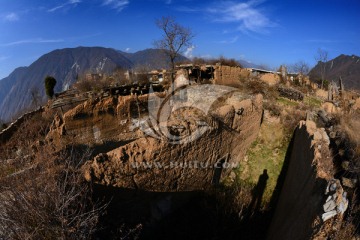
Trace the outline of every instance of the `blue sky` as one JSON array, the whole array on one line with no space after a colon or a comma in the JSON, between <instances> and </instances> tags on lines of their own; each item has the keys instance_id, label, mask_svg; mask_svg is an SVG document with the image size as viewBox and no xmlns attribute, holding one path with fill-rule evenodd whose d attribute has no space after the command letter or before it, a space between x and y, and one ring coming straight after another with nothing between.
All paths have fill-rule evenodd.
<instances>
[{"instance_id":1,"label":"blue sky","mask_svg":"<svg viewBox=\"0 0 360 240\"><path fill-rule=\"evenodd\" d=\"M252 0L248 1L152 0L145 1L135 0L0 0L0 79L6 76L19 66L27 66L44 54L55 49L82 46L103 46L131 52L153 47L153 42L161 37L161 32L155 25L155 19L164 16L174 16L179 23L192 29L195 34L193 41L193 47L186 52L187 56L208 57L218 57L222 55L229 58L242 59L274 68L282 64L290 64L303 60L311 65L315 64L314 56L319 47L329 52L329 58L333 58L341 54L360 55L360 0Z\"/></svg>"}]
</instances>

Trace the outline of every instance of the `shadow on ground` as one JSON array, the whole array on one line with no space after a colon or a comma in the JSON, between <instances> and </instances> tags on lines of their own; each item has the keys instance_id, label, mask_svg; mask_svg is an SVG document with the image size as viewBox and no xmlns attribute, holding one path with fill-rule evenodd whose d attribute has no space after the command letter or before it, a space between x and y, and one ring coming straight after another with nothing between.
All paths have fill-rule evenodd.
<instances>
[{"instance_id":1,"label":"shadow on ground","mask_svg":"<svg viewBox=\"0 0 360 240\"><path fill-rule=\"evenodd\" d=\"M248 189L252 197L250 203L241 211L231 207L234 196L232 191L223 186L216 186L204 191L180 192L152 192L139 190L118 188L94 184L94 198L103 201L110 202L105 215L101 217L100 222L103 229L96 234L96 239L215 239L265 239L285 178L293 145L292 140L287 151L286 158L268 209L264 210L260 208L263 194L269 177L266 168L259 177L258 184L252 189Z\"/></svg>"}]
</instances>

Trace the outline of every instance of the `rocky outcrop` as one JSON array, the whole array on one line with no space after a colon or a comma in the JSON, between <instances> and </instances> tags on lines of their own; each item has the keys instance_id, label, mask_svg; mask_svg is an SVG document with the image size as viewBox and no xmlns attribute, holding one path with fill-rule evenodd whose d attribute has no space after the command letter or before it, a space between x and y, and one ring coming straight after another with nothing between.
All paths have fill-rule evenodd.
<instances>
[{"instance_id":1,"label":"rocky outcrop","mask_svg":"<svg viewBox=\"0 0 360 240\"><path fill-rule=\"evenodd\" d=\"M324 213L323 213L321 217L324 222L334 217L339 214L341 215L344 214L348 207L348 205L347 192L344 191L342 186L339 180L333 179L328 182L328 185L326 189L325 194L327 198L323 206Z\"/></svg>"},{"instance_id":2,"label":"rocky outcrop","mask_svg":"<svg viewBox=\"0 0 360 240\"><path fill-rule=\"evenodd\" d=\"M293 144L286 177L270 228L268 234L268 239L311 239L316 224L321 224L320 216L324 213L323 205L326 201L327 196L324 195L327 186L327 182L333 178L333 167L332 160L329 149L329 138L324 129L318 129L313 121L302 121L294 134Z\"/></svg>"},{"instance_id":3,"label":"rocky outcrop","mask_svg":"<svg viewBox=\"0 0 360 240\"><path fill-rule=\"evenodd\" d=\"M185 103L183 107L173 111L165 123L160 121L154 129L168 132L160 137L153 134L146 134L135 139L131 142L104 154L100 154L86 164L84 170L86 179L97 183L111 186L152 191L187 191L203 189L217 183L230 172L232 167L236 167L243 158L247 149L256 138L259 130L262 114L262 96L245 96L238 92L232 92L215 101L210 102L210 95L217 91L211 88L221 89L214 84L207 89L203 87L199 90L189 90L184 94L180 93L178 98L185 97L192 100ZM82 116L90 119L98 115L98 109L90 116L83 116L83 109L87 107L86 104L73 110L70 117L70 113L65 114L64 119L65 124L70 118L76 120L76 116ZM108 99L114 103L102 104L102 106L112 106L117 105L116 109L110 111L116 113L117 117L122 116L124 107L123 99L115 100ZM210 108L207 114L198 110L206 107ZM86 127L91 130L91 125L98 121L91 120ZM109 111L109 107L102 107L104 113ZM119 130L112 130L112 134L119 133ZM150 128L142 128L145 133ZM171 107L176 108L176 102ZM98 104L90 104L95 107Z\"/></svg>"},{"instance_id":4,"label":"rocky outcrop","mask_svg":"<svg viewBox=\"0 0 360 240\"><path fill-rule=\"evenodd\" d=\"M290 99L298 101L302 101L304 97L304 94L296 89L283 87L279 87L278 89L280 96Z\"/></svg>"}]
</instances>

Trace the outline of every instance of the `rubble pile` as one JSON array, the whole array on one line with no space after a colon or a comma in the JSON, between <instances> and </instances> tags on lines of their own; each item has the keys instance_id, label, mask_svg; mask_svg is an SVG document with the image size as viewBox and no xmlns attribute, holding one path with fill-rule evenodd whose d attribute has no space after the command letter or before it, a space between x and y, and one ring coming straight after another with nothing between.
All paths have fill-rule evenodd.
<instances>
[{"instance_id":1,"label":"rubble pile","mask_svg":"<svg viewBox=\"0 0 360 240\"><path fill-rule=\"evenodd\" d=\"M341 185L339 180L335 179L333 179L328 182L328 184L326 188L325 194L327 198L323 206L324 213L322 215L322 219L324 222L336 216L337 215L343 215L347 209L349 203L347 197L347 192L344 191Z\"/></svg>"}]
</instances>

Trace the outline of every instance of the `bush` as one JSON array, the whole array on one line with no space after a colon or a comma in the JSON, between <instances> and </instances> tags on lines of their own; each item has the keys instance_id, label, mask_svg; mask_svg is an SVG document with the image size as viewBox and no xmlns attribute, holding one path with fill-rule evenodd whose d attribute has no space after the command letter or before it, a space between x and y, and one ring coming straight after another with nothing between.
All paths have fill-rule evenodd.
<instances>
[{"instance_id":1,"label":"bush","mask_svg":"<svg viewBox=\"0 0 360 240\"><path fill-rule=\"evenodd\" d=\"M57 157L45 150L37 155L37 159L32 166L0 180L0 239L90 239L96 230L98 219L105 207L98 204L93 203L91 197L92 193L90 184L85 182L80 171L80 167L87 154L82 155L71 153L67 155L63 154Z\"/></svg>"},{"instance_id":2,"label":"bush","mask_svg":"<svg viewBox=\"0 0 360 240\"><path fill-rule=\"evenodd\" d=\"M46 76L45 81L44 79L45 85L45 90L46 94L49 98L53 98L54 94L54 88L56 84L56 79L54 77L50 76Z\"/></svg>"},{"instance_id":3,"label":"bush","mask_svg":"<svg viewBox=\"0 0 360 240\"><path fill-rule=\"evenodd\" d=\"M107 77L102 76L97 79L91 78L81 77L73 86L73 88L78 90L81 92L85 92L94 91L98 92L105 88L116 85L124 85L131 84L131 81L125 78L125 76L121 75L120 76L118 72L116 72L113 76Z\"/></svg>"},{"instance_id":4,"label":"bush","mask_svg":"<svg viewBox=\"0 0 360 240\"><path fill-rule=\"evenodd\" d=\"M90 155L89 151L77 152L71 149L60 153L53 152L44 139L49 129L49 125L53 117L53 113L49 111L49 116L39 114L24 122L15 134L4 144L0 145L0 239L91 239L98 226L98 218L104 211L106 205L93 202L92 197L92 185L84 180L82 172L80 168L85 160L89 159Z\"/></svg>"},{"instance_id":5,"label":"bush","mask_svg":"<svg viewBox=\"0 0 360 240\"><path fill-rule=\"evenodd\" d=\"M240 75L238 84L232 86L240 89L247 93L252 94L259 94L259 93L263 95L265 99L274 100L279 96L279 94L277 90L277 85L271 86L270 86L259 78L260 77L247 77L241 76Z\"/></svg>"},{"instance_id":6,"label":"bush","mask_svg":"<svg viewBox=\"0 0 360 240\"><path fill-rule=\"evenodd\" d=\"M271 115L271 116L275 116L279 117L281 114L282 109L278 104L277 105L275 101L267 100L269 101L264 101L264 109L268 110Z\"/></svg>"},{"instance_id":7,"label":"bush","mask_svg":"<svg viewBox=\"0 0 360 240\"><path fill-rule=\"evenodd\" d=\"M305 111L301 109L296 109L286 109L286 114L281 116L281 123L286 127L285 131L286 129L287 134L292 134L293 132L296 128L301 120L306 120L306 111Z\"/></svg>"},{"instance_id":8,"label":"bush","mask_svg":"<svg viewBox=\"0 0 360 240\"><path fill-rule=\"evenodd\" d=\"M80 80L73 85L73 87L81 92L87 92L92 90L93 88L93 84L94 86L93 80L90 80L82 79Z\"/></svg>"},{"instance_id":9,"label":"bush","mask_svg":"<svg viewBox=\"0 0 360 240\"><path fill-rule=\"evenodd\" d=\"M221 63L223 65L234 67L242 67L240 63L234 59L230 59L224 58L222 55L217 61Z\"/></svg>"},{"instance_id":10,"label":"bush","mask_svg":"<svg viewBox=\"0 0 360 240\"><path fill-rule=\"evenodd\" d=\"M192 60L192 63L196 65L203 65L208 63L208 60L203 58L198 57L194 57Z\"/></svg>"},{"instance_id":11,"label":"bush","mask_svg":"<svg viewBox=\"0 0 360 240\"><path fill-rule=\"evenodd\" d=\"M192 63L196 65L200 65L209 64L216 65L214 64L219 63L222 65L234 67L242 67L242 65L236 60L231 58L231 59L226 58L222 56L221 57L212 59L208 59L200 58L197 57L193 58Z\"/></svg>"}]
</instances>

